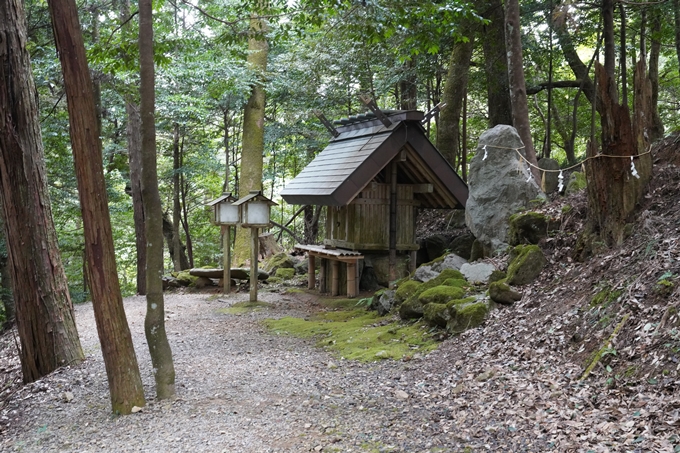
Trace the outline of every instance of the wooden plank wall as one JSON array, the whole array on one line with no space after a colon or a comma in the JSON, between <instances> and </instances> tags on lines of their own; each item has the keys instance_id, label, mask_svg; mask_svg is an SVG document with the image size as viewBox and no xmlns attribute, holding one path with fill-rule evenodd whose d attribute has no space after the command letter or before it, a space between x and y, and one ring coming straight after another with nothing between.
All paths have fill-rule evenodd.
<instances>
[{"instance_id":1,"label":"wooden plank wall","mask_svg":"<svg viewBox=\"0 0 680 453\"><path fill-rule=\"evenodd\" d=\"M389 250L389 184L372 183L348 206L338 208L329 206L327 221L328 238L330 243L359 250ZM415 202L412 185L397 185L397 245L399 249L412 249L415 241L414 232Z\"/></svg>"}]
</instances>

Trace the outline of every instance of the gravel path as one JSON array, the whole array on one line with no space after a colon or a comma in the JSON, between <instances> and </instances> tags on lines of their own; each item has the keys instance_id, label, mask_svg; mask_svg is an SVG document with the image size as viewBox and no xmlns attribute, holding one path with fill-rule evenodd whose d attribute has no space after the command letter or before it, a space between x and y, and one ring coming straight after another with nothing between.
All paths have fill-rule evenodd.
<instances>
[{"instance_id":1,"label":"gravel path","mask_svg":"<svg viewBox=\"0 0 680 453\"><path fill-rule=\"evenodd\" d=\"M643 413L658 401L654 395L623 396L611 404L595 401L602 390L576 381L580 368L563 362L558 351L564 347L564 339L538 346L530 344L536 333L522 328L511 310L496 310L485 326L444 342L436 352L405 362L385 361L365 364L338 359L317 348L308 341L270 334L258 323L264 318L305 315L315 308L312 296L261 292L259 299L274 304L270 309L238 315L219 312L235 302L247 300L248 294L237 294L223 300L201 295L166 295L167 328L177 371L177 399L150 403L140 412L129 416L111 416L105 374L90 304L76 307L76 320L87 359L82 365L61 370L33 384L21 387L0 414L4 425L0 450L11 452L304 452L308 451L353 452L587 451L589 446L595 451L673 451L667 434L638 439L654 418ZM143 333L145 298L134 297L124 300L148 399L154 395L150 361Z\"/></svg>"}]
</instances>

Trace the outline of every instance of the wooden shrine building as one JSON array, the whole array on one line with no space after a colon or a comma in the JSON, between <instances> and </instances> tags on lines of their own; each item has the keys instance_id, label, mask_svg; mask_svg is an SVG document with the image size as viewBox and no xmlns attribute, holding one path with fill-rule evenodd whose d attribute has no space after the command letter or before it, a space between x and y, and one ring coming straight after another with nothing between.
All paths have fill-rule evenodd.
<instances>
[{"instance_id":1,"label":"wooden shrine building","mask_svg":"<svg viewBox=\"0 0 680 453\"><path fill-rule=\"evenodd\" d=\"M337 128L324 121L334 137L326 148L280 192L283 199L290 204L327 206L326 225L326 238L323 246L300 246L296 247L324 260L334 260L335 253L341 257L337 261L347 263L347 275L359 268L351 257L371 253L390 253L390 281L394 280L396 254L408 254L411 266L415 266L415 252L419 248L415 236L416 208L464 209L469 189L427 137L422 124L424 113L417 111L382 112L375 107L374 112L336 121ZM346 277L350 298L358 293L358 274ZM338 294L337 282L330 292ZM333 274L338 272L334 263ZM311 271L310 286L314 277Z\"/></svg>"}]
</instances>

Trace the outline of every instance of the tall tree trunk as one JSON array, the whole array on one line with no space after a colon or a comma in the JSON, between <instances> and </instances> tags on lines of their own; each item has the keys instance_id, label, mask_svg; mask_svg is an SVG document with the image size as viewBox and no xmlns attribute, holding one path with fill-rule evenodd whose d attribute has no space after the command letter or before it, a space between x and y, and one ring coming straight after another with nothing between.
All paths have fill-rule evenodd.
<instances>
[{"instance_id":1,"label":"tall tree trunk","mask_svg":"<svg viewBox=\"0 0 680 453\"><path fill-rule=\"evenodd\" d=\"M264 138L265 106L264 72L267 66L268 44L264 35L267 27L264 21L257 15L253 13L250 20L250 36L248 42L248 51L247 62L249 67L258 74L258 82L253 84L251 94L244 111L241 168L239 187L239 197L244 197L252 190L262 190ZM240 265L248 260L250 253L250 231L246 228L237 228L234 250L234 262Z\"/></svg>"},{"instance_id":2,"label":"tall tree trunk","mask_svg":"<svg viewBox=\"0 0 680 453\"><path fill-rule=\"evenodd\" d=\"M658 107L659 91L659 62L661 47L661 34L662 30L661 21L661 11L659 7L652 8L650 21L651 25L650 29L651 39L649 63L649 71L648 75L651 86L651 120L649 126L649 137L651 143L662 138L664 134L664 126L660 116Z\"/></svg>"},{"instance_id":3,"label":"tall tree trunk","mask_svg":"<svg viewBox=\"0 0 680 453\"><path fill-rule=\"evenodd\" d=\"M180 232L181 214L180 191L180 132L179 124L175 122L173 125L173 210L172 233L172 240L174 252L176 252L171 255L175 272L183 270L183 264L180 258L183 248L181 242Z\"/></svg>"},{"instance_id":4,"label":"tall tree trunk","mask_svg":"<svg viewBox=\"0 0 680 453\"><path fill-rule=\"evenodd\" d=\"M501 124L512 125L512 107L510 95L505 39L505 20L502 0L486 0L481 9L482 16L490 22L482 28L484 39L482 40L487 87L487 100L489 120L489 128Z\"/></svg>"},{"instance_id":5,"label":"tall tree trunk","mask_svg":"<svg viewBox=\"0 0 680 453\"><path fill-rule=\"evenodd\" d=\"M134 95L128 93L125 97L125 104L127 120L126 133L130 174L130 194L132 198L136 253L136 280L137 294L146 295L146 242L144 209L142 197L141 180L141 119L139 111L139 104ZM122 39L131 41L130 8L129 0L121 0L120 15ZM131 59L127 53L121 53L121 58L125 60Z\"/></svg>"},{"instance_id":6,"label":"tall tree trunk","mask_svg":"<svg viewBox=\"0 0 680 453\"><path fill-rule=\"evenodd\" d=\"M126 99L126 111L128 120L127 125L127 139L129 158L131 192L133 208L133 219L135 230L135 237L137 265L136 264L137 273L136 277L137 291L139 295L146 295L146 240L144 207L142 197L142 183L141 185L142 165L141 120L139 106L130 99Z\"/></svg>"},{"instance_id":7,"label":"tall tree trunk","mask_svg":"<svg viewBox=\"0 0 680 453\"><path fill-rule=\"evenodd\" d=\"M621 84L622 99L621 101L623 105L628 105L628 86L627 82L626 47L626 18L625 5L621 2L619 5L621 27L620 25L620 55L619 59Z\"/></svg>"},{"instance_id":8,"label":"tall tree trunk","mask_svg":"<svg viewBox=\"0 0 680 453\"><path fill-rule=\"evenodd\" d=\"M456 169L460 146L460 123L461 111L467 87L470 63L474 44L474 32L470 24L464 24L462 33L469 38L468 41L459 41L454 44L450 60L447 78L444 86L443 97L446 107L442 110L439 124L437 141L439 150L452 167Z\"/></svg>"},{"instance_id":9,"label":"tall tree trunk","mask_svg":"<svg viewBox=\"0 0 680 453\"><path fill-rule=\"evenodd\" d=\"M124 310L117 272L106 188L103 172L102 150L97 122L93 91L75 0L48 0L56 44L62 67L69 114L70 133L84 227L85 243L95 318L108 377L113 413L130 413L133 406L143 406L145 401L136 357Z\"/></svg>"},{"instance_id":10,"label":"tall tree trunk","mask_svg":"<svg viewBox=\"0 0 680 453\"><path fill-rule=\"evenodd\" d=\"M164 319L164 301L162 285L163 267L163 248L162 211L158 185L156 162L155 97L155 83L152 6L151 0L139 0L140 95L141 104L140 108L142 132L142 190L144 206L147 244L147 278L146 282L147 292L147 310L145 320L145 332L152 362L156 387L157 399L165 399L175 395L175 373L171 350L167 337Z\"/></svg>"},{"instance_id":11,"label":"tall tree trunk","mask_svg":"<svg viewBox=\"0 0 680 453\"><path fill-rule=\"evenodd\" d=\"M676 55L678 62L680 68L680 0L673 0L674 24L674 40L676 51Z\"/></svg>"},{"instance_id":12,"label":"tall tree trunk","mask_svg":"<svg viewBox=\"0 0 680 453\"><path fill-rule=\"evenodd\" d=\"M16 305L16 319L21 345L20 358L24 382L32 382L61 366L80 363L84 358L77 332L65 274L58 248L48 191L38 109L26 40L26 23L23 2L19 0L6 0L0 3L0 182L5 236Z\"/></svg>"},{"instance_id":13,"label":"tall tree trunk","mask_svg":"<svg viewBox=\"0 0 680 453\"><path fill-rule=\"evenodd\" d=\"M399 83L399 108L402 110L415 110L417 107L417 78L415 66L415 55L412 59L402 65L403 71L403 76Z\"/></svg>"},{"instance_id":14,"label":"tall tree trunk","mask_svg":"<svg viewBox=\"0 0 680 453\"><path fill-rule=\"evenodd\" d=\"M523 65L520 23L519 0L506 0L506 41L508 61L508 69L513 118L513 124L524 144L526 159L532 165L531 170L536 182L540 181L540 172L537 167L537 160L532 140L529 117L527 96Z\"/></svg>"}]
</instances>

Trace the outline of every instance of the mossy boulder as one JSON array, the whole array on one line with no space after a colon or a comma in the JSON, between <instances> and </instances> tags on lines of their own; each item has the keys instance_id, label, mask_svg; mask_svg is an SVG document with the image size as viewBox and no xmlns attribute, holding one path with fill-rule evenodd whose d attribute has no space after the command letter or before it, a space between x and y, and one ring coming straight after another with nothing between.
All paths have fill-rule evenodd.
<instances>
[{"instance_id":1,"label":"mossy boulder","mask_svg":"<svg viewBox=\"0 0 680 453\"><path fill-rule=\"evenodd\" d=\"M431 304L429 303L445 304L451 300L460 299L464 296L466 290L460 287L440 285L429 289L421 293L418 298L419 302L424 305Z\"/></svg>"},{"instance_id":2,"label":"mossy boulder","mask_svg":"<svg viewBox=\"0 0 680 453\"><path fill-rule=\"evenodd\" d=\"M431 303L423 306L423 319L430 325L444 328L451 319L451 312L449 307L447 304L435 303Z\"/></svg>"},{"instance_id":3,"label":"mossy boulder","mask_svg":"<svg viewBox=\"0 0 680 453\"><path fill-rule=\"evenodd\" d=\"M451 315L451 319L447 323L446 327L449 332L453 334L458 334L464 331L481 325L484 321L489 311L489 303L484 301L456 304L451 307L449 311Z\"/></svg>"},{"instance_id":4,"label":"mossy boulder","mask_svg":"<svg viewBox=\"0 0 680 453\"><path fill-rule=\"evenodd\" d=\"M281 252L272 256L263 262L262 269L268 272L268 273L276 275L276 271L280 268L286 268L294 269L295 265L295 261L285 252Z\"/></svg>"},{"instance_id":5,"label":"mossy boulder","mask_svg":"<svg viewBox=\"0 0 680 453\"><path fill-rule=\"evenodd\" d=\"M422 283L412 280L407 280L399 285L395 293L395 301L398 305L403 302L418 292L418 290L422 284Z\"/></svg>"},{"instance_id":6,"label":"mossy boulder","mask_svg":"<svg viewBox=\"0 0 680 453\"><path fill-rule=\"evenodd\" d=\"M424 308L423 306L416 297L411 297L402 303L399 307L399 315L401 319L405 320L414 319L418 319L422 317L424 312Z\"/></svg>"},{"instance_id":7,"label":"mossy boulder","mask_svg":"<svg viewBox=\"0 0 680 453\"><path fill-rule=\"evenodd\" d=\"M549 221L548 217L543 214L535 212L524 212L526 213L515 214L509 217L509 229L508 242L512 245L516 245L524 243L537 244L542 239L548 237L548 229Z\"/></svg>"},{"instance_id":8,"label":"mossy boulder","mask_svg":"<svg viewBox=\"0 0 680 453\"><path fill-rule=\"evenodd\" d=\"M442 283L444 286L448 286L462 288L466 288L470 286L470 285L467 280L463 279L455 278L450 278L446 280Z\"/></svg>"},{"instance_id":9,"label":"mossy boulder","mask_svg":"<svg viewBox=\"0 0 680 453\"><path fill-rule=\"evenodd\" d=\"M507 283L505 279L499 281L491 283L489 286L489 297L495 302L500 304L509 305L513 304L515 301L519 301L522 295L510 287Z\"/></svg>"},{"instance_id":10,"label":"mossy boulder","mask_svg":"<svg viewBox=\"0 0 680 453\"><path fill-rule=\"evenodd\" d=\"M573 172L571 174L565 190L565 195L570 195L578 192L585 189L587 186L587 182L585 174L582 172Z\"/></svg>"},{"instance_id":11,"label":"mossy boulder","mask_svg":"<svg viewBox=\"0 0 680 453\"><path fill-rule=\"evenodd\" d=\"M489 284L502 280L506 279L507 276L506 273L500 270L494 270L490 276L489 279Z\"/></svg>"},{"instance_id":12,"label":"mossy boulder","mask_svg":"<svg viewBox=\"0 0 680 453\"><path fill-rule=\"evenodd\" d=\"M483 244L478 240L476 238L472 245L470 254L469 261L472 262L485 258L485 248Z\"/></svg>"},{"instance_id":13,"label":"mossy boulder","mask_svg":"<svg viewBox=\"0 0 680 453\"><path fill-rule=\"evenodd\" d=\"M275 276L281 279L286 280L293 278L295 274L295 269L293 268L288 268L278 267L280 268L276 269Z\"/></svg>"},{"instance_id":14,"label":"mossy boulder","mask_svg":"<svg viewBox=\"0 0 680 453\"><path fill-rule=\"evenodd\" d=\"M536 245L519 245L511 250L511 261L508 266L507 283L511 285L522 285L530 283L540 274L547 262L540 248Z\"/></svg>"},{"instance_id":15,"label":"mossy boulder","mask_svg":"<svg viewBox=\"0 0 680 453\"><path fill-rule=\"evenodd\" d=\"M195 282L199 277L190 274L189 270L186 270L171 274L174 276L178 284L182 286L194 286Z\"/></svg>"},{"instance_id":16,"label":"mossy boulder","mask_svg":"<svg viewBox=\"0 0 680 453\"><path fill-rule=\"evenodd\" d=\"M473 245L476 239L472 234L466 234L459 236L452 240L448 247L451 252L467 260L471 259Z\"/></svg>"}]
</instances>

